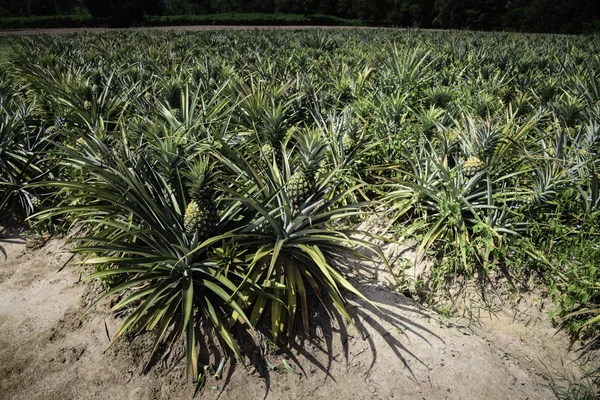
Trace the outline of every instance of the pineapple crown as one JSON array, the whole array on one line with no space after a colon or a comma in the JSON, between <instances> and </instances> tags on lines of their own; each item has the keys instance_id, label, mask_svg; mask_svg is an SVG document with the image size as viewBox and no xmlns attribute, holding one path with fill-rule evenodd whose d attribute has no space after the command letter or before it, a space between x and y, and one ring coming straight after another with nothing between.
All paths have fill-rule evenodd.
<instances>
[{"instance_id":1,"label":"pineapple crown","mask_svg":"<svg viewBox=\"0 0 600 400\"><path fill-rule=\"evenodd\" d=\"M285 142L293 130L293 127L289 127L288 115L287 114L287 109L277 106L270 110L265 110L265 111L261 125L262 135L264 142L271 144L274 148Z\"/></svg>"},{"instance_id":2,"label":"pineapple crown","mask_svg":"<svg viewBox=\"0 0 600 400\"><path fill-rule=\"evenodd\" d=\"M194 200L210 199L214 193L213 188L215 175L213 169L213 165L207 157L200 157L199 159L189 165L189 170L185 171L184 175L188 180L188 187L190 196Z\"/></svg>"},{"instance_id":3,"label":"pineapple crown","mask_svg":"<svg viewBox=\"0 0 600 400\"><path fill-rule=\"evenodd\" d=\"M463 154L468 157L475 156L483 160L492 156L496 148L502 139L503 131L489 121L476 121L475 119L464 117L460 135L461 141L461 146Z\"/></svg>"},{"instance_id":4,"label":"pineapple crown","mask_svg":"<svg viewBox=\"0 0 600 400\"><path fill-rule=\"evenodd\" d=\"M304 172L311 174L317 170L324 158L327 147L327 142L319 130L315 130L307 129L300 132L296 137L300 160Z\"/></svg>"}]
</instances>

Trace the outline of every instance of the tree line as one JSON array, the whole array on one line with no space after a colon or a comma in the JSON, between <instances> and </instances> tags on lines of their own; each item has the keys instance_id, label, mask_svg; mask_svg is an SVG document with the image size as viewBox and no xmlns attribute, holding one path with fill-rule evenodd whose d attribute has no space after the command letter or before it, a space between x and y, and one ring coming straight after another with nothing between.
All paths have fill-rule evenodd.
<instances>
[{"instance_id":1,"label":"tree line","mask_svg":"<svg viewBox=\"0 0 600 400\"><path fill-rule=\"evenodd\" d=\"M3 0L0 6L0 17L24 17L42 15L61 15L81 13L90 13L94 18L107 20L119 25L127 25L143 22L144 17L152 15L199 15L231 12L246 13L289 13L306 15L323 14L348 19L357 19L367 24L374 25L427 28L485 30L505 30L531 32L570 33L600 32L600 1L584 0Z\"/></svg>"}]
</instances>

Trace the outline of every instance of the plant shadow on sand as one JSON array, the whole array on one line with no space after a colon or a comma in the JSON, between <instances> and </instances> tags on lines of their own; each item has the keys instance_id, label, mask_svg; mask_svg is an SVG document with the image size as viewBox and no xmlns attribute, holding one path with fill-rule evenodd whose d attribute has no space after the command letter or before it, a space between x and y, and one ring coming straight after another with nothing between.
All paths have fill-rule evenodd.
<instances>
[{"instance_id":1,"label":"plant shadow on sand","mask_svg":"<svg viewBox=\"0 0 600 400\"><path fill-rule=\"evenodd\" d=\"M290 335L279 339L277 343L273 343L260 332L268 332L268 327L259 324L259 344L255 342L240 328L236 332L245 360L245 367L237 362L227 362L223 372L218 397L226 396L225 390L231 384L235 374L246 371L264 382L264 399L270 394L273 374L290 373L315 381L316 386L330 380L338 384L337 378L343 378L341 372L349 366L358 357L365 362L364 373L369 373L378 360L378 353L385 345L395 354L399 363L416 384L419 380L407 358L415 361L428 370L427 366L414 351L410 350L404 340L418 340L423 343L417 347L430 346L435 342L443 345L444 340L421 322L429 317L409 299L381 287L364 284L356 284L357 288L373 303L371 304L354 296L348 296L347 308L354 321L354 325L349 321L326 299L324 305L314 296L309 297L310 320L309 333L304 332L300 317L296 318L293 330ZM221 360L208 355L224 354L224 346L219 342L206 324L201 324L196 333L200 351L199 358L201 373L204 365L210 365L216 370ZM184 362L185 357L181 346L173 346L169 349L159 349L145 365L144 374L156 367L160 370L169 370ZM362 348L358 353L352 354L360 341ZM151 348L152 343L149 339L144 346ZM291 368L287 371L284 362ZM268 322L269 314L264 316ZM234 360L227 354L228 360ZM334 363L339 365L333 369Z\"/></svg>"},{"instance_id":2,"label":"plant shadow on sand","mask_svg":"<svg viewBox=\"0 0 600 400\"><path fill-rule=\"evenodd\" d=\"M418 347L433 346L434 342L443 346L444 340L421 322L431 317L422 310L411 300L380 285L373 285L360 279L353 284L369 301L353 296L347 296L348 302L346 307L354 322L348 321L327 298L322 304L315 296L309 296L310 323L309 331L305 332L299 317L297 317L292 331L289 336L280 339L275 345L268 340L263 340L257 345L249 340L244 341L242 347L250 369L254 369L265 384L264 398L268 396L271 386L271 374L287 370L283 363L288 361L295 373L309 379L315 379L315 371L320 369L323 383L329 380L337 383L336 376L332 369L334 363L349 366L358 355L366 364L363 372L368 375L378 360L378 353L387 345L416 384L419 380L409 361L414 360L427 370L428 366L402 340L418 340L423 343ZM220 395L230 383L235 369L242 367L233 363L228 365ZM212 335L198 335L206 341L201 348L223 349L211 339ZM367 346L355 354L351 354L351 344L362 342ZM259 326L259 330L264 331L269 330L264 326ZM208 350L200 357L206 359ZM339 366L335 371L340 372Z\"/></svg>"}]
</instances>

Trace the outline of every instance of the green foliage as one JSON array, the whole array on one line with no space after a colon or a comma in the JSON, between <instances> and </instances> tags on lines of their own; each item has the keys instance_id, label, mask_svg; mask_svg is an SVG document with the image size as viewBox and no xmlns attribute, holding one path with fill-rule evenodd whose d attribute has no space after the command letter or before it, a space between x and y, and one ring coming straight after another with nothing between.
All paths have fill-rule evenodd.
<instances>
[{"instance_id":1,"label":"green foliage","mask_svg":"<svg viewBox=\"0 0 600 400\"><path fill-rule=\"evenodd\" d=\"M185 0L120 0L5 0L0 7L0 29L77 27L86 26L178 25L212 24L255 25L350 25L395 26L418 28L465 29L489 31L493 30L560 33L597 33L600 25L600 8L591 0L519 0L507 2L502 0L384 0L375 2L366 0L322 1L289 0L215 1Z\"/></svg>"},{"instance_id":2,"label":"green foliage","mask_svg":"<svg viewBox=\"0 0 600 400\"><path fill-rule=\"evenodd\" d=\"M550 389L557 400L593 400L598 398L598 370L593 370L580 379L572 377L567 377L559 381L554 379L546 386Z\"/></svg>"},{"instance_id":3,"label":"green foliage","mask_svg":"<svg viewBox=\"0 0 600 400\"><path fill-rule=\"evenodd\" d=\"M215 25L242 25L246 26L263 25L284 25L339 26L360 26L362 22L356 19L342 18L336 16L317 14L303 15L280 13L242 13L230 12L214 14L205 14L199 15L189 14L147 15L128 11L124 13L117 12L118 19L110 19L113 12L109 7L110 14L97 14L51 15L8 17L0 18L0 29L39 29L96 27L113 26L120 27L132 25L155 26Z\"/></svg>"},{"instance_id":4,"label":"green foliage","mask_svg":"<svg viewBox=\"0 0 600 400\"><path fill-rule=\"evenodd\" d=\"M511 3L504 15L504 26L509 29L520 30L526 30L532 32L567 33L572 33L593 32L594 26L597 22L600 16L598 6L592 3L583 0L575 1L553 0L549 1L533 0L518 0Z\"/></svg>"},{"instance_id":5,"label":"green foliage","mask_svg":"<svg viewBox=\"0 0 600 400\"><path fill-rule=\"evenodd\" d=\"M11 46L7 62L0 62L1 210L32 222L81 231L75 249L118 298L118 308L127 315L119 334L153 328L164 346L185 338L189 371L197 377L196 327L212 327L229 356L241 357L234 332L264 331L274 343L311 323L308 298L314 298L348 316L347 299L361 295L350 279L348 258L364 260L367 254L382 257L372 235L353 228L369 211L384 209L387 227L419 242L418 260L431 260L432 273L417 284L446 289L457 278L485 280L501 270L515 285L533 274L542 278L558 308L555 317L575 338L594 339L598 333L598 221L600 165L599 80L598 38L426 31L309 29L300 31L126 32L21 38Z\"/></svg>"},{"instance_id":6,"label":"green foliage","mask_svg":"<svg viewBox=\"0 0 600 400\"><path fill-rule=\"evenodd\" d=\"M35 104L27 104L24 99L16 98L10 99L10 93L0 94L0 210L8 210L8 217L22 222L41 207L41 200L39 196L44 192L40 190L33 190L29 185L48 176L47 164L44 155L51 146L49 141L55 136L54 132L39 125L41 121L37 117ZM6 76L1 82L7 86L11 84Z\"/></svg>"},{"instance_id":7,"label":"green foliage","mask_svg":"<svg viewBox=\"0 0 600 400\"><path fill-rule=\"evenodd\" d=\"M157 17L152 17L147 20L147 23L153 26L167 26L190 25L265 25L293 25L356 26L360 25L360 21L355 19L345 18L340 18L335 16L315 14L306 15L302 15L282 13L259 13L261 12L247 13L223 12L225 13L197 15L168 15Z\"/></svg>"},{"instance_id":8,"label":"green foliage","mask_svg":"<svg viewBox=\"0 0 600 400\"><path fill-rule=\"evenodd\" d=\"M34 29L70 28L89 27L97 26L97 24L89 14L79 14L77 15L61 15L39 16L30 16L6 17L0 18L0 29L12 30L13 29Z\"/></svg>"},{"instance_id":9,"label":"green foliage","mask_svg":"<svg viewBox=\"0 0 600 400\"><path fill-rule=\"evenodd\" d=\"M308 296L316 295L323 303L323 298L328 298L343 315L352 320L346 309L344 292L349 292L368 301L344 276L342 267L347 257L366 258L358 251L366 248L386 260L379 248L359 236L373 236L368 233L344 227L343 222L355 215L363 213L370 202L340 205L339 199L358 189L356 185L341 193L331 190L337 176L341 171L334 169L313 179L313 189L301 203L292 203L289 186L292 178L288 157L284 155L284 165L281 171L275 163L267 163L266 168L258 173L251 166L254 162L247 162L234 153L219 157L231 170L237 178L229 192L234 200L239 201L251 210L256 217L233 238L239 247L248 250L247 263L244 267L247 279L257 284L271 296L248 296L253 305L250 320L255 325L266 309L270 310L272 336L277 339L287 325L288 331L294 326L295 312L300 311L305 332L309 334L309 319ZM245 176L251 182L250 186L238 177ZM241 185L251 190L234 190Z\"/></svg>"}]
</instances>

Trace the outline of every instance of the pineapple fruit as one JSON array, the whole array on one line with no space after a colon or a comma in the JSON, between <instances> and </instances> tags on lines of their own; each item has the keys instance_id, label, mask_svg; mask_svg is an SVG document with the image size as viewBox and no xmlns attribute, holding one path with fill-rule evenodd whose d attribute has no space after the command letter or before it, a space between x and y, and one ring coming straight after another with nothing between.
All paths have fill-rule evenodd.
<instances>
[{"instance_id":1,"label":"pineapple fruit","mask_svg":"<svg viewBox=\"0 0 600 400\"><path fill-rule=\"evenodd\" d=\"M32 195L31 194L30 200L34 210L40 210L42 207L42 201L38 196Z\"/></svg>"},{"instance_id":2,"label":"pineapple fruit","mask_svg":"<svg viewBox=\"0 0 600 400\"><path fill-rule=\"evenodd\" d=\"M265 158L267 161L272 162L274 156L276 160L277 165L282 165L280 164L282 160L280 152L275 150L275 149L271 143L266 143L261 148Z\"/></svg>"},{"instance_id":3,"label":"pineapple fruit","mask_svg":"<svg viewBox=\"0 0 600 400\"><path fill-rule=\"evenodd\" d=\"M345 153L349 153L355 146L356 142L353 137L352 137L347 133L343 135L342 140L342 145Z\"/></svg>"},{"instance_id":4,"label":"pineapple fruit","mask_svg":"<svg viewBox=\"0 0 600 400\"><path fill-rule=\"evenodd\" d=\"M325 151L327 144L319 131L308 130L301 133L297 139L297 143L299 155L300 166L291 176L287 184L287 192L290 200L294 207L297 208L308 199L315 184L317 173L323 161Z\"/></svg>"},{"instance_id":5,"label":"pineapple fruit","mask_svg":"<svg viewBox=\"0 0 600 400\"><path fill-rule=\"evenodd\" d=\"M190 195L192 199L186 209L184 217L184 224L185 230L189 233L198 233L200 238L206 238L213 232L218 222L218 217L217 210L212 198L214 192L213 184L214 176L212 168L207 159L202 159L190 167L190 170L186 172L186 176L189 180L188 186Z\"/></svg>"},{"instance_id":6,"label":"pineapple fruit","mask_svg":"<svg viewBox=\"0 0 600 400\"><path fill-rule=\"evenodd\" d=\"M297 207L305 201L309 197L310 191L310 186L309 179L303 169L301 168L292 175L288 183L288 193L290 200L295 207Z\"/></svg>"},{"instance_id":7,"label":"pineapple fruit","mask_svg":"<svg viewBox=\"0 0 600 400\"><path fill-rule=\"evenodd\" d=\"M480 160L477 156L470 156L462 165L462 170L464 175L468 177L472 177L485 168L484 162Z\"/></svg>"},{"instance_id":8,"label":"pineapple fruit","mask_svg":"<svg viewBox=\"0 0 600 400\"><path fill-rule=\"evenodd\" d=\"M188 205L185 212L184 221L184 225L187 232L190 233L198 232L200 237L207 237L214 229L217 223L216 208L210 202L206 202L199 200L192 200Z\"/></svg>"}]
</instances>

